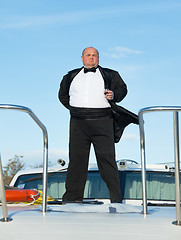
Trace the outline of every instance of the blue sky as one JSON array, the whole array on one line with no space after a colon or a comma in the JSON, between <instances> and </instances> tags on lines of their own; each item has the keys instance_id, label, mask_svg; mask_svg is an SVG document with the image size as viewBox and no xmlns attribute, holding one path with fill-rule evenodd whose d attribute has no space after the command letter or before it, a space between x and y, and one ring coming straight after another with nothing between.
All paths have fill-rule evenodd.
<instances>
[{"instance_id":1,"label":"blue sky","mask_svg":"<svg viewBox=\"0 0 181 240\"><path fill-rule=\"evenodd\" d=\"M59 103L57 95L61 78L70 70L82 66L81 55L82 50L88 46L95 46L100 51L100 66L112 68L118 71L128 86L128 96L119 104L136 113L142 108L152 106L181 106L180 100L181 78L180 66L181 60L181 33L180 29L181 15L181 0L155 0L151 1L141 0L114 0L110 1L104 0L88 2L84 1L32 0L1 0L0 7L0 103L25 106L31 109L43 123L47 127L49 139L49 159L53 164L59 157L68 161L68 140L69 112ZM0 110L0 148L3 164L15 155L23 155L25 163L30 166L42 163L42 132L27 114L21 112ZM145 115L145 123L148 159L149 163L173 161L173 128L172 114L166 113ZM121 140L116 146L117 159L133 159L140 162L139 136L139 126L131 124L127 127ZM94 154L91 153L90 161L95 162Z\"/></svg>"}]
</instances>

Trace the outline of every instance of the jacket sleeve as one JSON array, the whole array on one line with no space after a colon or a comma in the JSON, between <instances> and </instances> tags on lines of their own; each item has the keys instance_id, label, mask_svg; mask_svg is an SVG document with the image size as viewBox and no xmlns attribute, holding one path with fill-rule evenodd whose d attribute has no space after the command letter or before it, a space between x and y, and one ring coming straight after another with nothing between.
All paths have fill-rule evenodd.
<instances>
[{"instance_id":1,"label":"jacket sleeve","mask_svg":"<svg viewBox=\"0 0 181 240\"><path fill-rule=\"evenodd\" d=\"M127 94L127 87L123 80L117 71L112 71L111 76L112 74L112 80L111 89L114 93L114 97L112 101L114 102L118 102L122 101Z\"/></svg>"},{"instance_id":2,"label":"jacket sleeve","mask_svg":"<svg viewBox=\"0 0 181 240\"><path fill-rule=\"evenodd\" d=\"M65 75L62 80L60 84L60 88L58 93L58 97L61 103L62 103L68 110L70 106L69 103L69 94L67 88L67 81L68 75Z\"/></svg>"}]
</instances>

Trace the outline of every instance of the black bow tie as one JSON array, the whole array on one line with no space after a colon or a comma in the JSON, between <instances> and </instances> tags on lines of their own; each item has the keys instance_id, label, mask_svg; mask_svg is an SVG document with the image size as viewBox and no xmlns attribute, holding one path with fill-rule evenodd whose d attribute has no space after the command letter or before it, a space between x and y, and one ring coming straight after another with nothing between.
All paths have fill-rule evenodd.
<instances>
[{"instance_id":1,"label":"black bow tie","mask_svg":"<svg viewBox=\"0 0 181 240\"><path fill-rule=\"evenodd\" d=\"M92 68L84 68L84 73L90 72L94 72L95 73L96 72L96 68L94 67Z\"/></svg>"}]
</instances>

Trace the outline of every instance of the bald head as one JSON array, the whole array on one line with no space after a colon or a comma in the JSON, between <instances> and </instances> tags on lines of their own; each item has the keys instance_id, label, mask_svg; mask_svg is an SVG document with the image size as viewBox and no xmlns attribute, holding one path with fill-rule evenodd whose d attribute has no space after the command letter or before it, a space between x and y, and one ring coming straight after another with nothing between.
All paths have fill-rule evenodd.
<instances>
[{"instance_id":1,"label":"bald head","mask_svg":"<svg viewBox=\"0 0 181 240\"><path fill-rule=\"evenodd\" d=\"M82 56L83 56L86 50L90 49L94 49L97 53L98 57L99 55L99 53L97 49L93 47L89 47L85 48L82 52Z\"/></svg>"},{"instance_id":2,"label":"bald head","mask_svg":"<svg viewBox=\"0 0 181 240\"><path fill-rule=\"evenodd\" d=\"M99 63L99 54L98 50L92 47L87 47L89 48L86 48L83 50L81 58L84 65L84 66L88 68L97 67L97 66Z\"/></svg>"}]
</instances>

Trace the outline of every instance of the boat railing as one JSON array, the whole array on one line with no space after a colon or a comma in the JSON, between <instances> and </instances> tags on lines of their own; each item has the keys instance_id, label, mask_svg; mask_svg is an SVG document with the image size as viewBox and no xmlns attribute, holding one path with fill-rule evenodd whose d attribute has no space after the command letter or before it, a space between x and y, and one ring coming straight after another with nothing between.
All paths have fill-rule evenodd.
<instances>
[{"instance_id":1,"label":"boat railing","mask_svg":"<svg viewBox=\"0 0 181 240\"><path fill-rule=\"evenodd\" d=\"M47 204L47 180L48 162L48 135L46 127L43 124L32 111L32 110L26 107L17 105L4 104L0 104L0 109L13 110L21 111L29 114L30 116L36 123L41 129L43 133L44 150L43 151L43 187L42 206L42 212L44 213L46 212ZM8 217L6 199L4 187L2 171L1 172L2 168L1 159L0 160L0 182L1 194L3 211L4 218L3 216L4 221L8 221Z\"/></svg>"},{"instance_id":2,"label":"boat railing","mask_svg":"<svg viewBox=\"0 0 181 240\"><path fill-rule=\"evenodd\" d=\"M140 139L140 149L141 153L142 173L142 184L143 204L143 214L148 214L147 203L147 199L146 178L146 161L145 144L145 140L144 121L143 116L145 113L163 111L168 111L173 113L174 127L173 125L174 133L174 148L175 168L175 179L176 199L176 219L177 220L172 223L176 225L181 225L181 217L180 196L180 169L179 148L179 116L178 114L180 110L181 112L181 107L179 106L156 106L154 107L150 107L144 108L139 111L139 119Z\"/></svg>"}]
</instances>

